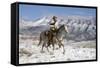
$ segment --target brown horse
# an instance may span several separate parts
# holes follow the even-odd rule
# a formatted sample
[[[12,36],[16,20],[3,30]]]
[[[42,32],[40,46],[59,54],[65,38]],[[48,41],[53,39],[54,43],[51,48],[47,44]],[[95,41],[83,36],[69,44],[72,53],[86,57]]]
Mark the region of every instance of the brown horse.
[[[38,45],[40,45],[43,41],[42,50],[43,52],[43,48],[46,47],[49,52],[48,48],[50,45],[51,43],[53,47],[53,51],[54,49],[54,44],[58,43],[60,49],[61,45],[63,48],[63,53],[65,53],[65,51],[64,46],[61,41],[63,40],[65,36],[68,32],[67,26],[63,25],[62,25],[57,29],[56,34],[55,36],[50,30],[46,30],[40,33],[40,40]],[[47,45],[46,46],[46,44],[47,44]]]

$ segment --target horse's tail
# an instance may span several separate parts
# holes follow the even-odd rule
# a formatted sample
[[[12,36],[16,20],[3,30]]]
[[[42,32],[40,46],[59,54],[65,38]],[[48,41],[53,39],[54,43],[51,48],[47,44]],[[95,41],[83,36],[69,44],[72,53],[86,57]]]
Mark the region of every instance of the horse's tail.
[[[40,37],[39,41],[38,46],[40,45],[42,41],[41,35],[40,33]]]

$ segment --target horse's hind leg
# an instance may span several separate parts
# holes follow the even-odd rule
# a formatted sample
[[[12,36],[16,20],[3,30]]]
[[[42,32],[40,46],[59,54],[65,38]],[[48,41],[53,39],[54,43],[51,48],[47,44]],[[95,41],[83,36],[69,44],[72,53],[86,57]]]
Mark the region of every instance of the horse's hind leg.
[[[40,33],[40,39],[38,45],[39,46],[42,42],[42,38]]]
[[[41,44],[41,41],[39,41],[38,46]]]
[[[41,52],[43,53],[44,52],[43,49],[45,45],[45,43],[44,41],[42,47]]]
[[[48,53],[49,51],[48,47],[50,46],[50,42],[48,42],[47,44],[47,48],[46,46]]]

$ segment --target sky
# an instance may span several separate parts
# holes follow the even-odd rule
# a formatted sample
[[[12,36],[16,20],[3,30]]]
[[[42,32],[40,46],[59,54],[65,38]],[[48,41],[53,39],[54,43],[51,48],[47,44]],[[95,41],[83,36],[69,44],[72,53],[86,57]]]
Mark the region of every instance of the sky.
[[[41,5],[43,6],[39,5],[34,5],[20,4],[19,7],[19,18],[25,19],[28,20],[34,20],[42,17],[45,16],[51,15],[64,16],[76,15],[83,16],[96,16],[96,9],[92,8],[85,8],[71,7],[65,7],[51,6],[45,6]]]

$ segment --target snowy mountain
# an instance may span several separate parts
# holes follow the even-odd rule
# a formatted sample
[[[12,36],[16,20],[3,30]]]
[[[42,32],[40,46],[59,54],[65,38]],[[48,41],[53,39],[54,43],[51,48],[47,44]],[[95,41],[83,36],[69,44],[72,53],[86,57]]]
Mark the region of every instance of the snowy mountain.
[[[44,18],[40,18],[34,21],[28,21],[21,19],[20,20],[20,27],[32,27],[44,25],[47,25],[48,21],[49,23],[49,19],[46,18],[48,17],[42,17]]]
[[[89,16],[68,16],[64,17],[58,16],[57,18],[57,22],[58,26],[57,24],[58,27],[62,25],[63,24],[67,25],[68,26],[69,34],[67,38],[68,39],[83,40],[88,40],[95,39],[96,35],[96,21],[95,17]],[[49,25],[50,22],[52,17],[48,16],[45,16],[43,17],[33,21],[28,21],[21,19],[20,20],[20,31],[19,29],[20,33],[20,34],[24,34],[31,35],[29,34],[34,35],[39,35],[41,31],[43,31],[50,28]]]

